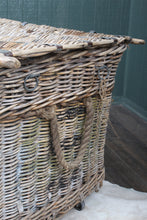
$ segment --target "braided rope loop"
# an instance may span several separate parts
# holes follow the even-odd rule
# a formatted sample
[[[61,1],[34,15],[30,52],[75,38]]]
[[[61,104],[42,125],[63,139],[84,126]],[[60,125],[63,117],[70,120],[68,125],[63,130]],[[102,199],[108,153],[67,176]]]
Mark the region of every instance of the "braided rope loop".
[[[57,118],[55,112],[55,106],[48,108],[48,113],[38,111],[38,115],[40,115],[50,121],[51,132],[52,138],[53,147],[56,154],[58,160],[61,166],[65,169],[73,169],[79,166],[79,165],[82,160],[85,153],[86,147],[88,145],[90,138],[91,131],[93,122],[93,117],[94,113],[93,109],[92,98],[90,97],[86,98],[85,97],[84,103],[86,107],[86,111],[85,122],[83,128],[83,132],[80,145],[78,154],[74,161],[73,161],[70,163],[65,160],[63,151],[61,147],[59,136],[58,125]]]

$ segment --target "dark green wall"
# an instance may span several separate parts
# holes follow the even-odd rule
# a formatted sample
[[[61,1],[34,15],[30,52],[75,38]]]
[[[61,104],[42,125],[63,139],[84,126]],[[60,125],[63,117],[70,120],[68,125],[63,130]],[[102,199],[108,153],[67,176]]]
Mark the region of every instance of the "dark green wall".
[[[146,42],[146,44],[142,46],[137,46],[131,45],[129,50],[128,50],[126,62],[125,80],[124,83],[124,97],[130,100],[130,105],[132,105],[132,108],[136,108],[136,111],[140,112],[143,116],[147,118],[147,0],[133,0],[131,1],[130,14],[130,20],[128,33],[131,37],[132,36],[144,39]]]
[[[144,22],[145,18],[142,14],[146,17],[145,9],[145,5],[147,6],[147,0],[0,0],[0,17],[4,17],[16,20],[25,21],[40,24],[47,24],[58,27],[63,27],[77,29],[87,31],[94,30],[101,33],[115,34],[130,35],[138,37],[145,38],[145,27]],[[139,46],[134,46],[124,55],[117,72],[115,88],[112,95],[119,97],[124,97],[134,103],[141,109],[143,114],[146,108],[146,99],[142,97],[146,90],[144,81],[146,76],[145,71],[145,47]],[[138,87],[139,92],[136,92]],[[134,66],[134,59],[136,64]],[[139,59],[139,66],[137,64]]]

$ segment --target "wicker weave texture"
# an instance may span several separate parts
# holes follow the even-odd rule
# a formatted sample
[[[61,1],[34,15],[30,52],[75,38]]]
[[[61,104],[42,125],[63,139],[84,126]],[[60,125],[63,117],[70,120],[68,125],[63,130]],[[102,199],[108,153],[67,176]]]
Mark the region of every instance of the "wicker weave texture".
[[[0,107],[1,105],[0,114],[0,119],[12,116],[17,116],[24,115],[25,113],[56,104],[64,104],[79,99],[99,93],[99,95],[104,96],[104,91],[110,94],[114,86],[115,76],[116,70],[122,54],[126,49],[127,45],[122,45],[111,48],[105,48],[71,51],[72,52],[62,51],[57,53],[53,53],[40,57],[26,59],[21,61],[22,67],[18,69],[1,69],[0,76]],[[27,91],[24,87],[24,82],[29,90],[35,88],[33,92]],[[39,82],[36,88],[36,77]]]
[[[123,52],[127,49],[128,43],[133,43],[137,44],[144,43],[144,40],[133,39],[129,37],[108,35],[92,33],[86,33],[78,31],[44,26],[40,26],[3,19],[0,19],[0,175],[0,219],[5,220],[37,220],[54,219],[65,213],[86,197],[93,190],[97,191],[102,184],[104,177],[104,148],[107,123],[109,115],[109,110],[111,102],[111,95],[115,80],[115,74]]]
[[[109,46],[111,47],[115,45],[128,43],[139,44],[144,44],[144,40],[132,38],[127,36],[118,36],[102,34],[97,33],[93,32],[86,33],[82,31],[73,30],[60,28],[50,27],[52,26],[39,25],[31,24],[24,22],[23,23],[6,19],[0,19],[0,48],[4,50],[9,50],[15,56],[20,57],[37,56],[41,53],[53,52],[54,51],[72,49],[84,48],[93,46],[97,46],[102,47]]]
[[[0,192],[1,200],[1,208],[0,206],[1,219],[18,219],[22,216],[29,215],[26,219],[35,219],[30,214],[45,206],[47,210],[42,215],[44,218],[53,214],[56,216],[61,210],[65,210],[71,208],[86,195],[98,185],[98,180],[101,182],[104,177],[104,145],[108,116],[108,112],[111,100],[111,96],[98,101],[97,97],[93,97],[94,119],[90,140],[86,148],[84,157],[78,168],[71,170],[63,169],[59,163],[53,149],[51,139],[49,122],[34,116],[25,119],[15,118],[7,120],[6,119],[1,122],[1,168],[1,185],[2,187]],[[71,104],[67,107],[57,108],[56,112],[58,120],[58,124],[61,146],[63,150],[66,161],[73,163],[72,162],[76,156],[79,150],[79,146],[82,134],[82,128],[84,123],[85,113],[85,107],[83,102],[76,102],[76,104]],[[57,207],[51,204],[58,200]],[[62,196],[66,196],[66,201],[60,202],[63,200]],[[36,218],[37,219],[41,218],[38,214]],[[76,195],[76,199],[70,195]],[[83,186],[83,192],[81,191]],[[67,206],[67,200],[69,203]]]

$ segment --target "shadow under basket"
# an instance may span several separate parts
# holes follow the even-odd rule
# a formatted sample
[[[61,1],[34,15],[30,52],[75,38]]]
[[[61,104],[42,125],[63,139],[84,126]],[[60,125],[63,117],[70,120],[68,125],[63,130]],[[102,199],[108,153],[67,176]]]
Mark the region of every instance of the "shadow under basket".
[[[129,43],[139,44],[143,44],[144,40],[134,39],[124,36],[118,36],[90,33],[47,26],[41,26],[4,19],[0,19],[0,175],[0,219],[5,220],[37,220],[54,219],[59,217],[74,207],[81,202],[93,191],[97,191],[102,185],[104,178],[104,148],[107,124],[111,102],[111,95],[114,84],[116,70],[123,53],[127,48]]]

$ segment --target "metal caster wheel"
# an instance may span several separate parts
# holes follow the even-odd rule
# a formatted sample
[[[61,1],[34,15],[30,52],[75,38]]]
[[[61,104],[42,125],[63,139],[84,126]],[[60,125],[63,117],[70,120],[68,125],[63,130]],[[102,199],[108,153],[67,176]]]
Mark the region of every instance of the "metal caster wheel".
[[[82,211],[85,207],[85,202],[83,201],[79,203],[74,207],[74,208],[79,211]]]

